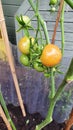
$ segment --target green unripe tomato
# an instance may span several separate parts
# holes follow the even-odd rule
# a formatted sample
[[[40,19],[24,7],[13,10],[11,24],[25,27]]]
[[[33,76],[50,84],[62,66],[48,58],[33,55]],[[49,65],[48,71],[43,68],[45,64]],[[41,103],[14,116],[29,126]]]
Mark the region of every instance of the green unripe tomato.
[[[50,0],[49,6],[50,5],[55,5],[57,2],[57,0]]]
[[[24,66],[28,66],[29,64],[29,59],[27,55],[23,54],[21,54],[20,59],[20,63],[24,65]]]
[[[39,72],[43,72],[44,70],[45,69],[41,66],[40,65],[38,62],[34,62],[34,69],[38,71]]]

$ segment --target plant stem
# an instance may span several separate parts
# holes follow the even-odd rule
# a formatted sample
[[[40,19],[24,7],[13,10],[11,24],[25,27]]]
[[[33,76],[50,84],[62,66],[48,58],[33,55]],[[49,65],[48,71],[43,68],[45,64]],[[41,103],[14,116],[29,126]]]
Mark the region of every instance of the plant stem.
[[[55,86],[54,73],[54,68],[51,68],[51,93],[49,98],[52,99],[55,95]]]
[[[40,130],[50,123],[52,120],[52,116],[55,104],[54,100],[52,98],[50,101],[50,105],[48,111],[46,119],[41,123],[42,124],[37,125],[35,130]]]
[[[38,23],[37,28],[35,39],[36,38],[38,37],[38,33],[40,33],[41,44],[42,44],[43,38],[42,37],[42,33],[40,27],[40,23],[38,17],[37,15],[37,25]]]
[[[39,0],[37,0],[36,3],[36,12],[38,12],[39,4]]]
[[[73,9],[73,0],[64,0],[69,6]]]
[[[36,8],[32,0],[28,0],[36,15],[37,16],[38,16],[38,18],[43,29],[46,40],[47,45],[49,43],[50,43],[49,37],[47,29],[46,24],[39,13],[39,12],[36,14]]]
[[[52,116],[55,104],[56,103],[54,99],[55,93],[55,87],[54,74],[54,68],[51,68],[51,89],[50,100],[50,104],[47,115],[46,119],[40,124],[36,126],[36,130],[40,130],[52,121]]]
[[[42,35],[40,27],[40,23],[39,20],[38,15],[37,16],[37,29],[35,38],[39,37],[38,36],[39,31],[40,32],[41,44],[42,42]],[[39,10],[38,12],[39,5],[39,1],[37,0],[36,3],[36,15],[37,13],[38,14]]]
[[[63,4],[62,12],[60,20],[61,32],[61,36],[62,42],[61,46],[62,50],[62,56],[64,53],[64,45],[65,41],[64,36],[64,13],[65,5],[65,1]]]
[[[43,41],[42,34],[40,27],[40,24],[38,16],[37,17],[37,29],[35,39],[37,39],[38,35],[38,33],[40,33],[41,45]]]
[[[30,37],[29,32],[27,27],[25,30],[24,28],[24,32],[25,36],[29,37],[29,35]]]
[[[8,110],[6,106],[6,104],[3,97],[1,90],[0,91],[0,102],[3,108],[7,118],[10,123],[11,126],[13,130],[16,130],[15,126],[9,114]]]

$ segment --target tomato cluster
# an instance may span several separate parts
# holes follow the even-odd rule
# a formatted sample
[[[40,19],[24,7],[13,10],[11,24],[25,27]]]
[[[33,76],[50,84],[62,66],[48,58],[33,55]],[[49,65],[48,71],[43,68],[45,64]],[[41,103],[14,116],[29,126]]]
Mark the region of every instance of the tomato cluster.
[[[20,61],[24,66],[28,66],[33,68],[38,71],[41,72],[47,73],[48,69],[48,67],[53,67],[59,64],[61,60],[62,57],[61,50],[58,48],[59,47],[53,44],[47,44],[45,45],[37,44],[34,38],[33,37],[29,37],[25,36],[21,38],[18,44],[18,47],[21,53],[20,60]]]
[[[58,48],[59,47],[53,44],[42,44],[38,43],[38,39],[32,37],[27,35],[26,35],[20,39],[18,45],[19,50],[21,53],[20,60],[21,64],[25,65],[23,66],[27,66],[31,67],[40,72],[44,72],[45,77],[46,76],[49,76],[49,69],[50,67],[54,67],[60,63],[62,57],[61,50]],[[20,17],[19,19],[19,23],[22,25],[20,26],[26,25],[30,26],[31,26],[31,23],[29,18],[27,17]],[[25,30],[26,28],[26,26],[25,26]]]
[[[43,44],[41,47],[41,45],[36,43],[35,39],[33,37],[29,37],[26,36],[22,37],[19,41],[18,46],[20,53],[21,51],[20,61],[23,65],[32,67],[33,68],[37,70],[37,71],[41,71],[41,73],[44,69],[43,65],[40,60],[40,56],[43,49]]]

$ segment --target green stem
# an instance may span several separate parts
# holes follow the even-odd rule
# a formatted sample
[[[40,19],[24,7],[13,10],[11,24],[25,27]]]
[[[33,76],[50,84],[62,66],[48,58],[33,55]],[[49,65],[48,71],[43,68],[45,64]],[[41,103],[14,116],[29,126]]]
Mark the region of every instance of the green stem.
[[[50,99],[52,99],[55,95],[55,86],[54,73],[54,68],[51,68],[51,90]]]
[[[49,43],[50,43],[49,37],[47,29],[46,24],[39,13],[39,12],[36,14],[36,8],[32,0],[28,0],[36,15],[37,16],[38,16],[38,18],[43,29],[45,36],[47,45]]]
[[[40,35],[41,43],[42,44],[43,43],[43,39],[41,29],[39,28]]]
[[[40,28],[40,24],[38,16],[37,17],[37,29],[35,38],[37,38]],[[36,3],[36,14],[38,14],[39,1],[37,0]]]
[[[24,29],[24,32],[25,36],[29,37],[30,36],[29,33],[28,29]]]
[[[38,33],[40,33],[41,44],[42,44],[43,38],[42,37],[42,33],[40,27],[40,25],[39,20],[37,15],[37,25],[38,23],[37,28],[35,39],[38,37]]]
[[[73,0],[64,0],[69,6],[73,9]]]
[[[38,16],[37,19],[37,29],[35,38],[37,38],[39,31],[39,25]]]
[[[6,106],[6,104],[3,97],[1,90],[0,91],[0,102],[3,108],[7,118],[10,123],[11,126],[13,130],[16,130],[15,126],[9,114],[8,110]]]
[[[38,34],[40,31],[40,36],[41,42],[42,44],[43,39],[42,38],[42,34],[40,28],[40,24],[38,16],[37,17],[37,27],[35,39],[37,40]],[[37,0],[36,3],[36,14],[38,14],[39,10],[38,12],[39,4],[39,0]],[[38,43],[38,42],[37,41],[37,43]]]
[[[35,130],[40,130],[50,123],[52,121],[52,117],[55,104],[54,100],[52,99],[51,98],[50,104],[47,115],[46,119],[41,123],[42,124],[37,125]]]
[[[55,87],[54,74],[54,68],[51,68],[51,89],[50,100],[50,104],[47,115],[46,119],[40,124],[36,126],[36,130],[40,130],[47,125],[52,121],[52,117],[54,108],[56,102],[54,101],[55,91]]]
[[[39,4],[39,0],[37,0],[36,3],[36,12],[38,12]]]
[[[65,5],[65,1],[62,9],[62,12],[60,20],[61,32],[62,45],[61,43],[62,47],[61,45],[62,51],[62,55],[64,55],[64,45],[65,41],[64,36],[64,13]]]

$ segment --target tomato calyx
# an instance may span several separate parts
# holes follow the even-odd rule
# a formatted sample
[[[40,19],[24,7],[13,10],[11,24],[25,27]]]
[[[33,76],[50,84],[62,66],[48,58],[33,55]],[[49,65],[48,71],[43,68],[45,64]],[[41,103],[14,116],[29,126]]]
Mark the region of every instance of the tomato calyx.
[[[16,18],[20,26],[21,25],[23,27],[31,27],[31,22],[29,17],[27,16],[19,15],[21,16],[16,16]]]
[[[26,36],[29,36],[29,31],[27,30],[32,29],[33,29],[32,24],[31,26],[31,21],[29,17],[24,15],[25,16],[21,15],[20,16],[16,16],[16,20],[17,20],[19,24],[19,29],[18,27],[17,32],[22,31],[20,30],[24,30]]]

